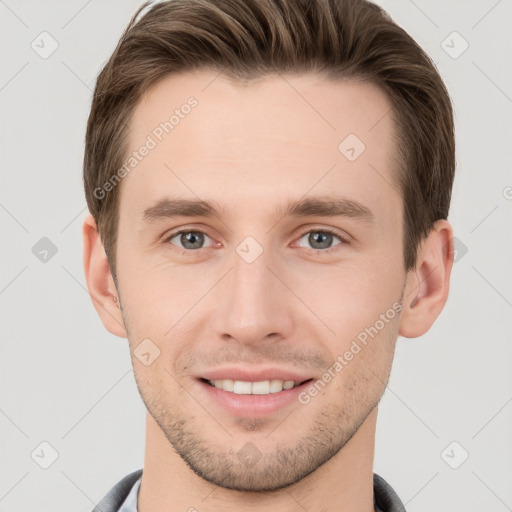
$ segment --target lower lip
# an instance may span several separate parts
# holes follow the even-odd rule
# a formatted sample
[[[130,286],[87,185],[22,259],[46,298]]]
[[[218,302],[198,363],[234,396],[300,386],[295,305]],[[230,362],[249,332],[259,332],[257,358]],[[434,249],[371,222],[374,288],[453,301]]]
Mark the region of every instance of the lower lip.
[[[265,395],[239,394],[222,390],[213,386],[202,380],[197,380],[200,386],[208,396],[212,400],[229,413],[233,415],[244,417],[259,417],[271,414],[293,403],[299,403],[298,396],[304,390],[312,383],[311,379],[296,387],[278,392]]]

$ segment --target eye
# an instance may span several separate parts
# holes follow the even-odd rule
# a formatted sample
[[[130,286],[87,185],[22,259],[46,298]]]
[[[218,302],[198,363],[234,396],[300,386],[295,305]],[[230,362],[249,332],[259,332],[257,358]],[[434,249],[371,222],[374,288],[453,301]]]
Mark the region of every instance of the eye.
[[[323,228],[310,230],[302,234],[299,240],[299,245],[303,247],[300,243],[304,240],[310,245],[310,249],[324,252],[328,252],[339,245],[348,244],[347,240],[332,230]],[[200,230],[188,229],[183,229],[172,233],[163,241],[175,246],[183,252],[188,252],[213,246],[213,242],[205,246],[205,240],[207,239],[211,241],[210,237]],[[334,239],[338,239],[339,243],[333,245]]]
[[[176,238],[181,246],[181,248],[178,244],[178,248],[183,249],[187,251],[191,250],[195,250],[204,248],[205,237],[209,239],[209,238],[204,232],[196,230],[192,230],[181,230],[173,233],[168,237],[166,238],[165,242],[175,245],[177,244],[172,241]]]
[[[305,239],[307,243],[311,245],[311,249],[327,252],[337,246],[347,243],[345,239],[344,239],[334,231],[329,229],[314,229],[304,233],[299,240],[299,242]],[[337,238],[341,242],[332,246],[333,239]]]

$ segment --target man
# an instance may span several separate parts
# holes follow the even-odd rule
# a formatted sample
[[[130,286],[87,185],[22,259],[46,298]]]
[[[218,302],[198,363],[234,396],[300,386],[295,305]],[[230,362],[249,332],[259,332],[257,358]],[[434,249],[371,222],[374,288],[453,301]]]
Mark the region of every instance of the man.
[[[95,308],[109,332],[128,339],[136,382],[147,410],[145,467],[121,480],[98,505],[95,511],[293,511],[394,512],[406,509],[387,481],[372,472],[378,404],[387,384],[397,337],[419,337],[431,327],[446,302],[453,256],[452,229],[447,219],[455,166],[453,120],[450,98],[433,64],[417,44],[378,7],[362,0],[172,0],[142,7],[132,19],[113,54],[98,77],[87,130],[84,166],[84,182],[90,214],[83,224],[85,277]]]

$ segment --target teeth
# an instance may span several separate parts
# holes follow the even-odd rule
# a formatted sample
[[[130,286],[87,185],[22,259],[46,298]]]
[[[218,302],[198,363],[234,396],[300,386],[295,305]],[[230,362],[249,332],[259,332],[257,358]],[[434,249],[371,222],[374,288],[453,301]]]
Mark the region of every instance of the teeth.
[[[284,382],[279,380],[272,380],[270,381],[269,390],[272,394],[273,393],[282,391],[284,387]]]
[[[251,388],[252,394],[258,394],[262,395],[271,393],[270,392],[270,381],[266,381],[256,382],[252,383]],[[249,384],[251,383],[246,383]]]
[[[236,394],[251,394],[251,389],[252,385],[251,382],[235,381],[234,383],[234,387],[233,392]]]
[[[271,393],[275,393],[292,388],[300,384],[301,382],[276,380],[270,380],[256,382],[236,381],[227,379],[225,380],[221,380],[207,381],[214,386],[219,389],[237,394],[253,394],[266,395]]]
[[[224,389],[226,391],[234,392],[234,381],[232,380],[215,380],[214,382],[214,386],[220,389]]]

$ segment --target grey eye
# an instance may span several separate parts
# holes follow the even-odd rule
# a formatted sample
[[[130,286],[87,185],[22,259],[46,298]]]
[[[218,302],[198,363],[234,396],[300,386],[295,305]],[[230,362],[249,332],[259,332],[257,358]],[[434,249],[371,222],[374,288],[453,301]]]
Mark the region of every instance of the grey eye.
[[[205,234],[199,231],[187,230],[189,231],[182,231],[177,233],[170,238],[169,237],[169,242],[173,243],[175,242],[171,242],[177,237],[183,249],[192,250],[202,249],[205,242],[205,237],[208,238]]]
[[[328,249],[332,247],[333,240],[336,238],[342,242],[341,238],[334,234],[327,231],[317,230],[313,230],[303,235],[300,240],[307,239],[307,243],[310,244],[311,248],[318,250],[324,249]]]

